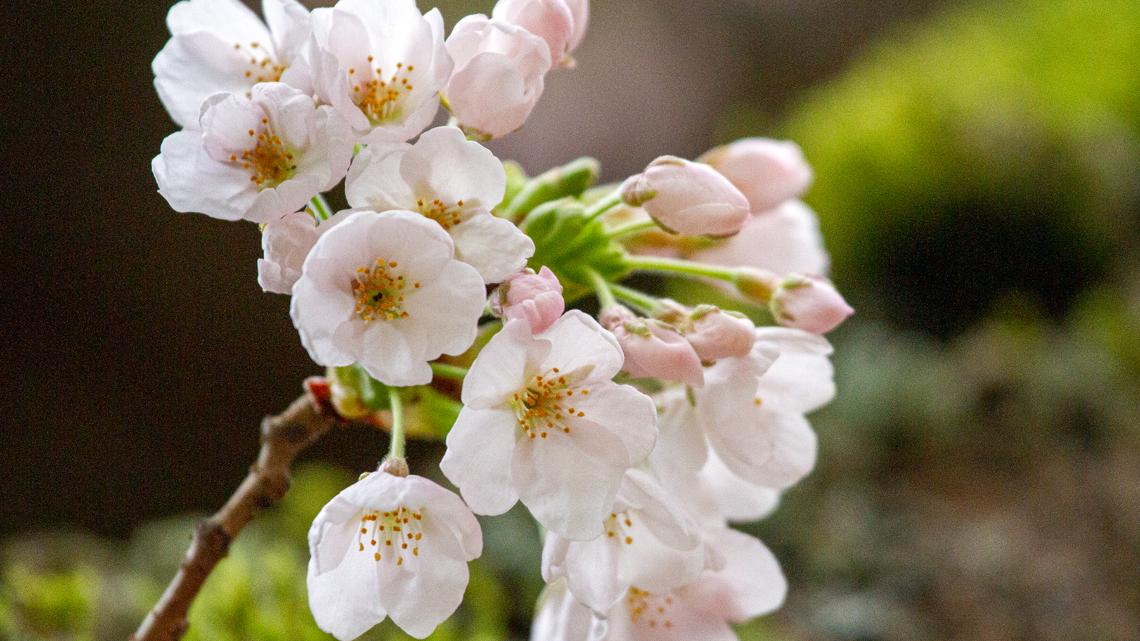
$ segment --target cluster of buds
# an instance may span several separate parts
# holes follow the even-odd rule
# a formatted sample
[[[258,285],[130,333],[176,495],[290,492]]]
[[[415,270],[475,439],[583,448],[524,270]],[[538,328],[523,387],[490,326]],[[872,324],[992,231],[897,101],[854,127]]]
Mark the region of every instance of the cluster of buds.
[[[696,162],[663,156],[623,183],[589,190],[598,177],[597,163],[585,158],[531,178],[515,176],[481,143],[519,129],[536,106],[550,70],[570,68],[589,21],[587,0],[500,0],[490,16],[466,16],[447,35],[439,11],[421,12],[413,0],[346,0],[310,12],[294,0],[264,0],[265,23],[237,0],[182,0],[168,14],[172,38],[154,60],[155,88],[180,130],[165,140],[152,168],[161,193],[174,209],[260,224],[264,254],[256,269],[263,290],[290,296],[291,320],[313,361],[334,371],[333,405],[349,417],[390,409],[391,448],[382,465],[339,494],[317,516],[310,531],[309,600],[316,624],[342,641],[354,639],[388,617],[417,639],[427,636],[459,607],[468,581],[468,564],[483,551],[478,515],[499,515],[521,501],[545,530],[542,575],[550,585],[533,626],[534,641],[606,641],[726,638],[731,624],[769,612],[782,603],[787,583],[767,547],[729,524],[761,518],[814,466],[816,439],[805,417],[835,395],[826,334],[852,312],[824,276],[826,261],[811,212],[798,202],[812,175],[795,145],[755,139],[713,150]],[[428,389],[456,408],[439,468],[459,493],[410,472],[406,463],[403,404],[422,398]],[[689,307],[629,287],[626,278],[639,270],[710,282],[767,306],[779,328],[729,308],[702,304]],[[643,236],[654,233],[672,238],[666,257],[646,252]],[[334,213],[322,194],[342,184],[349,208]],[[592,294],[600,304],[597,319],[573,306]],[[451,124],[429,128],[441,105],[451,113]]]

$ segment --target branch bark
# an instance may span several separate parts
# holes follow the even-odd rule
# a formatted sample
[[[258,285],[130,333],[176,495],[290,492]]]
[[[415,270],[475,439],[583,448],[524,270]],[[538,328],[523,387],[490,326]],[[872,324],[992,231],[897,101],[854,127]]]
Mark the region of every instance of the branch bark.
[[[190,546],[177,573],[157,603],[131,637],[129,641],[179,641],[189,627],[187,614],[191,605],[215,566],[226,556],[231,543],[258,513],[279,501],[288,491],[290,480],[290,467],[296,456],[319,439],[342,420],[331,405],[327,381],[313,377],[305,382],[306,393],[296,400],[281,414],[264,418],[261,427],[261,446],[257,460],[235,492],[217,513],[198,524]]]

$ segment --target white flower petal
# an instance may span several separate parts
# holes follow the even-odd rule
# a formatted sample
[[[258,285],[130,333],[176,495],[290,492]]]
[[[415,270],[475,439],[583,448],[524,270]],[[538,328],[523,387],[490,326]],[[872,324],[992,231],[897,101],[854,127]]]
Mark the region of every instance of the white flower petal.
[[[437,626],[453,614],[460,604],[469,578],[467,563],[440,553],[431,537],[426,534],[420,544],[421,552],[417,563],[399,566],[389,563],[384,565],[380,572],[379,598],[392,620],[409,635],[421,639],[431,634]]]
[[[599,613],[605,613],[621,598],[627,585],[620,584],[618,580],[618,563],[619,557],[617,545],[604,535],[592,541],[572,543],[568,548],[565,561],[567,584],[570,591],[578,601]]]
[[[482,410],[464,407],[447,437],[447,450],[440,464],[440,468],[450,481],[459,487],[464,499],[475,513],[495,515],[504,513],[519,500],[513,485],[511,474],[512,456],[515,446],[516,421],[512,412],[501,410]]]
[[[523,438],[516,445],[511,464],[513,483],[522,501],[545,528],[571,540],[591,540],[603,532],[603,520],[614,500],[621,478],[622,471],[581,451],[569,438],[532,439]]]
[[[787,488],[801,480],[814,466],[818,441],[807,420],[800,414],[776,411],[754,406],[745,417],[730,411],[725,415],[720,415],[728,408],[717,408],[712,412],[714,423],[706,425],[709,442],[728,468],[742,478],[754,484],[777,489]]]
[[[433,360],[442,354],[457,355],[467,350],[475,340],[478,327],[471,319],[478,319],[484,307],[483,296],[472,296],[472,292],[483,292],[483,282],[478,273],[469,265],[456,261],[450,261],[434,280],[422,283],[421,288],[409,294],[405,306],[409,315],[405,322],[414,323],[425,332],[443,339],[434,342],[433,349],[421,355],[428,360]],[[447,313],[439,312],[448,309]]]
[[[506,323],[502,330],[496,334],[480,352],[464,381],[461,397],[463,404],[474,409],[488,409],[506,405],[514,394],[526,384],[526,367],[529,354],[536,353],[540,356],[549,348],[549,342],[535,341],[526,322],[521,320]]]
[[[380,603],[378,579],[375,564],[370,557],[351,555],[334,570],[317,575],[310,569],[307,581],[307,586],[310,609],[319,628],[335,637],[340,641],[352,641],[371,628],[385,619],[387,615]],[[361,598],[361,595],[370,595],[370,598]]]
[[[424,133],[405,157],[401,169],[403,180],[412,185],[423,185],[438,198],[447,203],[453,203],[462,200],[469,206],[490,210],[502,201],[505,190],[506,178],[502,163],[486,147],[470,140],[456,127],[438,127]]]
[[[778,505],[780,496],[778,490],[751,484],[741,478],[728,469],[714,451],[708,458],[708,462],[700,472],[700,481],[709,489],[717,504],[718,511],[728,520],[734,522],[748,522],[762,519],[772,512]]]
[[[588,421],[603,427],[617,437],[625,447],[631,466],[644,460],[653,449],[657,438],[657,415],[655,405],[651,398],[629,385],[617,385],[608,380],[589,386],[589,395],[575,396],[572,400],[575,409],[585,414],[584,419],[570,418],[572,428],[581,422]]]
[[[487,283],[501,282],[524,267],[535,250],[534,241],[509,221],[494,216],[488,211],[480,211],[450,230],[456,245],[456,254],[459,259],[475,267]]]
[[[766,402],[771,402],[786,410],[804,413],[813,411],[830,402],[835,396],[834,370],[829,358],[833,350],[828,341],[824,337],[799,330],[773,327],[757,329],[757,342],[775,344],[779,350],[779,357],[760,379],[757,394]]]
[[[402,180],[400,174],[400,166],[406,152],[413,147],[406,143],[382,143],[366,147],[354,158],[345,183],[345,194],[350,206],[370,209],[381,212],[393,209],[406,209],[415,203],[416,196],[410,185]]]
[[[732,622],[739,623],[775,610],[783,603],[787,590],[787,583],[775,557],[762,542],[752,537],[725,527],[716,534],[714,543],[721,550],[728,561],[722,570],[706,574],[696,582],[680,590],[685,600],[696,608],[709,612],[717,613]]]
[[[169,136],[163,141],[160,154],[152,161],[152,170],[158,184],[160,193],[176,212],[199,212],[225,220],[240,220],[247,209],[256,200],[257,192],[251,185],[246,172],[236,167],[215,162],[206,154],[200,131],[184,130]]]
[[[578,310],[570,310],[538,337],[550,342],[551,350],[541,363],[544,370],[558,367],[565,372],[572,372],[585,366],[593,369],[587,380],[595,381],[612,379],[621,369],[624,359],[621,348],[613,334],[603,328],[593,318]]]

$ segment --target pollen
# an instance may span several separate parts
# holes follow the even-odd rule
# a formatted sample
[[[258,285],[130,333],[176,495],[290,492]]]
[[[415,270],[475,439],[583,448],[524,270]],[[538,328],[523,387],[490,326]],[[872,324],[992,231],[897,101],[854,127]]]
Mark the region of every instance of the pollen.
[[[422,510],[413,511],[405,506],[400,506],[391,511],[382,512],[375,510],[366,510],[360,518],[361,534],[358,538],[358,551],[363,552],[367,549],[372,549],[371,555],[375,562],[381,562],[386,558],[390,560],[394,559],[397,566],[402,566],[406,560],[398,551],[411,549],[412,557],[420,557],[418,542],[423,539],[423,532],[419,530],[423,515]],[[379,551],[384,548],[397,550],[396,554],[390,554],[386,557]],[[372,537],[366,541],[364,534],[370,533]]]
[[[627,592],[626,599],[631,623],[635,625],[644,625],[654,629],[660,626],[668,629],[673,627],[673,622],[668,616],[670,608],[674,601],[671,596],[654,594],[632,586]]]
[[[612,512],[603,524],[608,538],[621,541],[626,545],[631,545],[635,542],[633,538],[627,531],[632,528],[633,524],[632,518],[626,510],[620,513]]]
[[[573,383],[564,376],[559,376],[557,368],[542,374],[535,375],[524,389],[513,394],[510,405],[515,411],[517,426],[528,439],[548,439],[549,435],[557,433],[570,434],[573,428],[566,421],[568,417],[585,418],[586,412],[569,406],[567,399],[574,394]],[[585,390],[577,390],[584,394]]]
[[[270,50],[258,42],[245,43],[237,42],[233,46],[233,50],[245,59],[246,68],[242,75],[249,81],[251,85],[264,82],[276,82],[280,81],[288,66],[275,58]]]
[[[399,264],[395,261],[390,262],[378,257],[372,267],[359,267],[351,284],[352,291],[356,301],[354,312],[358,317],[366,322],[377,320],[389,321],[408,317],[407,313],[404,309],[404,294],[407,284],[404,275],[397,275],[393,271]]]
[[[454,205],[450,205],[439,199],[428,200],[424,199],[417,199],[417,211],[426,217],[438,222],[446,231],[463,222],[463,214],[464,200],[458,200]]]
[[[409,74],[414,70],[413,66],[404,67],[403,63],[396,63],[396,72],[386,76],[380,66],[363,71],[355,68],[349,69],[349,81],[351,85],[353,101],[375,126],[399,118],[403,101],[414,89]],[[369,64],[373,63],[373,56],[368,57]]]
[[[276,187],[292,177],[297,168],[295,155],[275,132],[268,118],[263,117],[260,122],[260,131],[252,129],[247,131],[249,147],[239,153],[231,154],[229,159],[232,164],[238,165],[250,174],[250,181],[256,185],[259,190]]]

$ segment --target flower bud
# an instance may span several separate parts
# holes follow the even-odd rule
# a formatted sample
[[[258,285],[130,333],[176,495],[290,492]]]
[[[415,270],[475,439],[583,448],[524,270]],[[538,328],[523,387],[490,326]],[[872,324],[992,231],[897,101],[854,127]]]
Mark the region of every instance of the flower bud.
[[[745,356],[751,351],[755,338],[755,326],[748,318],[710,306],[700,306],[690,315],[691,330],[685,332],[685,336],[702,361],[708,362],[724,358]]]
[[[569,52],[571,39],[575,34],[574,17],[566,0],[499,0],[493,10],[491,18],[521,27],[545,40],[549,48],[552,65],[556,66],[561,65]]]
[[[477,15],[471,15],[462,19],[454,28],[446,43],[448,53],[454,59],[454,71],[444,92],[450,111],[468,135],[484,141],[511,133],[523,125],[544,91],[544,76],[551,67],[550,49],[546,41],[519,26]]]
[[[509,320],[518,319],[525,320],[530,326],[532,333],[539,333],[545,330],[562,316],[565,308],[565,302],[562,295],[563,289],[555,274],[545,266],[537,273],[528,269],[513,276],[501,285],[491,297],[491,309],[496,315]]]
[[[836,328],[855,312],[827,279],[797,275],[792,275],[782,281],[774,293],[770,303],[770,309],[775,319],[782,325],[799,329],[818,334],[824,334]]]
[[[623,200],[630,205],[643,207],[660,226],[676,233],[692,235],[728,236],[737,233],[748,218],[750,211],[748,201],[732,183],[708,166],[665,155],[652,162],[643,173],[627,179],[621,189]]]
[[[794,198],[801,196],[811,183],[813,178],[812,170],[807,163],[799,146],[789,141],[780,141],[762,138],[747,138],[713,149],[698,160],[710,165],[735,185],[747,198],[754,213],[764,212]]]
[[[660,321],[638,318],[629,310],[621,306],[610,306],[600,314],[601,324],[612,332],[621,346],[626,358],[622,370],[634,378],[657,378],[681,382],[696,387],[702,387],[704,382],[701,360],[689,342],[677,331]]]

